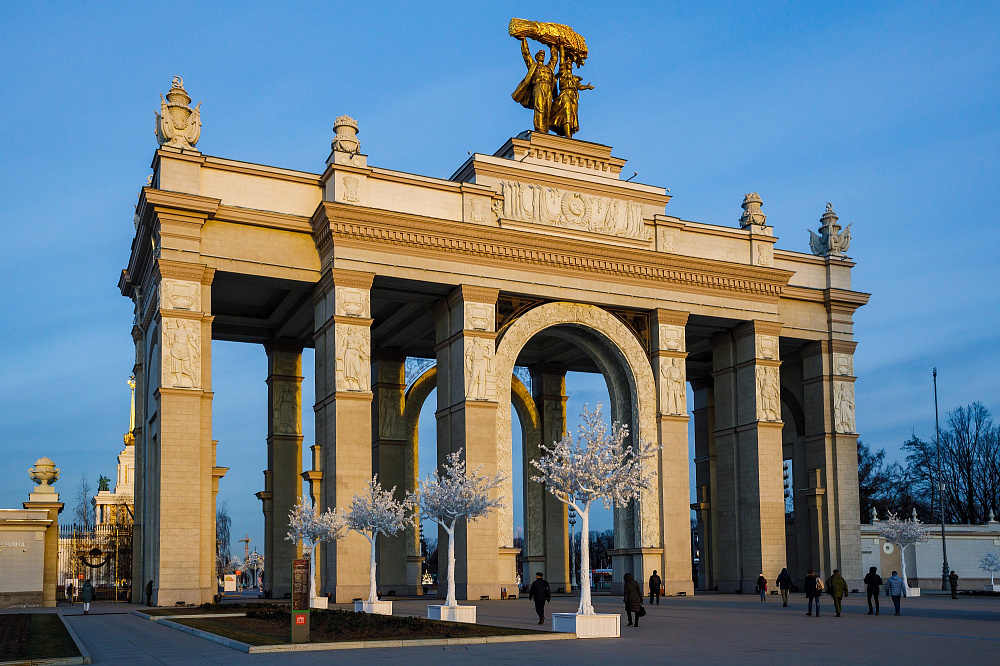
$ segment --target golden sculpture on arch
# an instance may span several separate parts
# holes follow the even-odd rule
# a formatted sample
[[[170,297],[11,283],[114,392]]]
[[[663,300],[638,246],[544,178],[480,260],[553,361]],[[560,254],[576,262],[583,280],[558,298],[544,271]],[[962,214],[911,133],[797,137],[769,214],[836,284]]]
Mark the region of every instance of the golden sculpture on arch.
[[[522,55],[528,70],[525,77],[512,94],[512,98],[526,108],[534,110],[534,130],[547,133],[549,129],[570,139],[578,130],[579,91],[594,88],[591,84],[582,84],[582,78],[573,73],[573,65],[583,66],[588,55],[585,39],[567,26],[561,24],[536,22],[513,18],[509,26],[509,34],[521,40]],[[550,56],[546,63],[544,49],[539,50],[532,59],[527,41],[529,37],[550,47]]]

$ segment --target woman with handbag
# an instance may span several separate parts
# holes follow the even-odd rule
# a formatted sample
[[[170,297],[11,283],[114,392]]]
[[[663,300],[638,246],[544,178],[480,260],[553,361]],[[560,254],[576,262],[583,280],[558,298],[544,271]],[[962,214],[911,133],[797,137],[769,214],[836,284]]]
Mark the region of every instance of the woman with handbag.
[[[624,592],[623,599],[628,619],[628,626],[633,626],[638,627],[638,620],[645,612],[643,605],[643,595],[638,583],[631,573],[626,573],[624,577]]]

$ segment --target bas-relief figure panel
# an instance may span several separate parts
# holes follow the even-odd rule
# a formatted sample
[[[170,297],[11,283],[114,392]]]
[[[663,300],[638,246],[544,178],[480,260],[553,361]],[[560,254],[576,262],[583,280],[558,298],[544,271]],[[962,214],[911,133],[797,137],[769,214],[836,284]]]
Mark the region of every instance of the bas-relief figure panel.
[[[189,319],[173,319],[165,318],[162,323],[163,333],[161,385],[165,387],[184,388],[201,388],[201,322]]]
[[[273,417],[273,433],[278,434],[285,434],[296,435],[301,434],[301,408],[300,389],[298,383],[284,382],[275,382],[273,386],[273,397],[274,403],[272,411]]]
[[[659,361],[660,371],[660,410],[662,414],[683,415],[687,414],[686,399],[685,359],[677,358],[661,357]]]
[[[482,338],[471,337],[466,340],[465,357],[465,365],[466,398],[472,400],[496,400],[496,380],[494,370],[494,343],[490,340]]]
[[[781,417],[779,368],[771,366],[756,366],[757,404],[757,421],[781,422]]]
[[[369,391],[371,386],[370,377],[370,330],[367,326],[344,324],[336,324],[336,382],[338,391]]]
[[[634,202],[589,195],[561,190],[557,188],[515,181],[501,181],[501,187],[504,197],[503,218],[557,227],[587,231],[607,235],[648,241],[652,239],[652,233],[645,227],[642,204]]]
[[[853,376],[854,372],[853,365],[853,355],[849,354],[835,353],[833,354],[834,370],[834,374],[842,376]]]
[[[833,384],[834,392],[834,406],[835,428],[838,433],[855,433],[855,395],[854,384],[850,382],[835,381]]]
[[[472,302],[465,302],[464,315],[465,319],[464,326],[465,330],[491,331],[495,331],[495,319],[496,309],[493,304]]]
[[[370,291],[366,289],[342,286],[335,286],[335,313],[339,316],[350,316],[366,318],[370,317]]]
[[[779,342],[777,336],[765,335],[756,335],[756,356],[758,359],[771,360],[777,360],[779,352]]]
[[[181,310],[201,311],[201,284],[197,282],[179,280],[167,278],[162,278],[160,287],[161,299],[161,308]]]
[[[379,437],[385,439],[393,439],[398,440],[405,439],[406,433],[406,424],[402,414],[402,395],[398,389],[392,388],[380,388],[378,398],[379,418],[378,416]]]

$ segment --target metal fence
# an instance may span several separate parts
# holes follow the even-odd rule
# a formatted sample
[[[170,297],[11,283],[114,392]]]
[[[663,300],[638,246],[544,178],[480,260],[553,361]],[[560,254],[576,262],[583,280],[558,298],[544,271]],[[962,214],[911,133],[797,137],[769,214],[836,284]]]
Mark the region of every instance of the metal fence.
[[[94,588],[94,601],[129,602],[131,596],[132,574],[132,526],[128,524],[97,525],[90,529],[83,529],[76,525],[60,525],[59,562],[59,595],[64,601],[68,598],[66,592],[66,581],[72,581],[74,598],[78,598],[80,589],[85,581],[89,580]]]

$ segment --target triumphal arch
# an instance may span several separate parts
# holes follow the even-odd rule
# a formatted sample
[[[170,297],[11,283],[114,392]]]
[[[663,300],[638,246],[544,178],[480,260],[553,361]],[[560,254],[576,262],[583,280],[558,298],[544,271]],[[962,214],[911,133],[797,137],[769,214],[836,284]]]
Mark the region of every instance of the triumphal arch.
[[[810,253],[779,250],[756,193],[734,200],[733,226],[717,226],[672,217],[666,189],[620,178],[626,162],[605,145],[529,130],[467,157],[446,180],[382,168],[362,150],[356,121],[338,117],[329,158],[312,173],[211,156],[198,151],[201,116],[177,78],[158,114],[153,174],[139,196],[131,255],[118,286],[133,301],[137,380],[135,580],[154,581],[153,603],[207,602],[215,592],[215,497],[226,468],[217,465],[212,430],[212,340],[259,344],[268,361],[267,467],[259,496],[265,517],[266,585],[277,598],[289,589],[289,562],[297,551],[285,538],[288,512],[303,492],[303,479],[319,507],[344,507],[374,474],[401,494],[417,483],[417,420],[423,402],[436,387],[437,457],[462,449],[470,466],[512,474],[512,447],[523,447],[525,462],[564,432],[567,371],[601,373],[609,386],[611,417],[630,425],[631,439],[660,443],[653,490],[615,514],[614,582],[630,571],[640,581],[658,569],[667,594],[691,594],[696,589],[749,590],[761,571],[772,579],[784,565],[799,577],[810,567],[827,575],[836,566],[855,582],[861,577],[854,394],[852,315],[869,297],[851,289],[851,261],[842,254],[850,235],[828,205]],[[473,600],[515,587],[514,515],[509,508],[470,525],[456,537],[458,596]],[[523,567],[543,571],[554,589],[570,587],[566,510],[525,473]],[[317,589],[341,602],[364,596],[368,575],[368,542],[355,535],[322,548]],[[379,588],[385,593],[421,593],[417,523],[379,546]],[[313,469],[303,470],[301,383],[315,381]],[[806,245],[805,224],[784,223],[782,232]],[[407,383],[407,359],[428,359],[423,372]],[[315,348],[315,368],[302,368],[302,349]],[[690,479],[689,430],[693,433],[696,479]],[[522,441],[512,442],[512,413],[521,421]],[[692,554],[692,509],[700,544]]]

